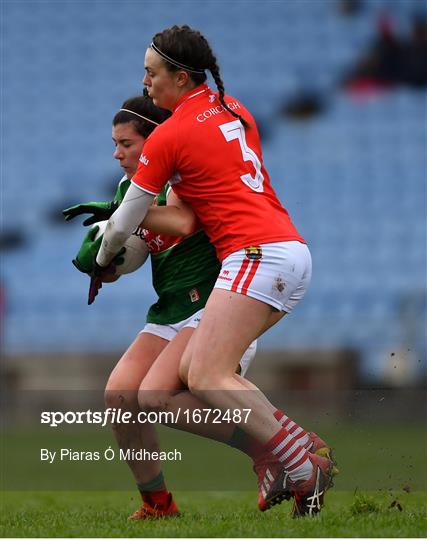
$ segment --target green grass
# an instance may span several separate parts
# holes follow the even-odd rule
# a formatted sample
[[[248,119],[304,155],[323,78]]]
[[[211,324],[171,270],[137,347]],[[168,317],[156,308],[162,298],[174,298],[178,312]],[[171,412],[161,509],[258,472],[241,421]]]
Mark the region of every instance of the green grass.
[[[101,430],[77,429],[71,426],[66,429],[52,428],[36,431],[18,430],[5,433],[1,442],[2,463],[1,470],[1,490],[13,491],[130,491],[134,484],[125,462],[119,460],[90,462],[64,460],[49,464],[40,460],[40,447],[57,451],[61,448],[98,451],[103,455],[103,451],[110,446],[116,448],[111,431],[107,428]],[[325,439],[332,442],[340,471],[334,482],[337,490],[352,492],[356,491],[402,490],[407,485],[411,491],[427,491],[426,452],[424,425],[363,425],[350,423],[346,425],[322,427],[319,431]],[[253,489],[254,483],[250,462],[246,456],[222,444],[167,428],[160,428],[162,448],[166,450],[178,449],[182,454],[182,462],[165,462],[163,469],[171,489],[185,491],[249,491]]]
[[[131,522],[126,518],[140,504],[135,493],[123,492],[36,492],[11,492],[2,498],[1,536],[18,537],[339,537],[424,537],[426,532],[426,493],[389,492],[362,494],[334,491],[328,494],[327,503],[322,513],[314,518],[294,519],[290,517],[291,504],[287,502],[263,514],[256,509],[256,493],[240,492],[179,492],[175,494],[182,513],[180,517],[158,520]],[[394,500],[398,501],[403,510],[391,505]]]
[[[398,425],[348,423],[337,426],[323,426],[319,431],[326,439],[332,441],[340,472],[334,481],[335,487],[328,493],[324,510],[316,518],[295,520],[290,517],[291,503],[287,502],[265,513],[258,512],[256,504],[255,479],[248,460],[245,456],[221,444],[165,428],[161,429],[162,448],[182,450],[183,461],[166,463],[163,468],[169,487],[173,492],[182,513],[179,518],[155,521],[129,522],[127,518],[139,505],[139,497],[126,464],[118,460],[93,462],[62,461],[51,465],[40,461],[40,448],[88,450],[102,450],[115,443],[109,430],[46,429],[42,431],[14,430],[2,437],[1,483],[3,492],[1,503],[1,535],[12,537],[424,537],[427,531],[426,509],[427,503],[426,455],[424,426],[406,423]]]

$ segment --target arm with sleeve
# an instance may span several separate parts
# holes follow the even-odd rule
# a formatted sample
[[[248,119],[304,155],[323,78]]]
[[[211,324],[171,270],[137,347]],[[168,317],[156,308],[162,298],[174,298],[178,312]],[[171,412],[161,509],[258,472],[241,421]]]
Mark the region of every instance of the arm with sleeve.
[[[143,220],[154,199],[153,195],[132,184],[131,183],[122,202],[118,208],[110,218],[103,236],[101,247],[96,258],[96,262],[102,267],[107,267],[126,241]]]
[[[143,152],[140,158],[137,171],[132,179],[131,184],[121,204],[110,218],[105,231],[101,247],[96,258],[96,263],[102,267],[107,266],[119,251],[127,239],[144,219],[155,197],[160,191],[174,172],[174,145],[173,130],[164,129],[166,122],[157,128],[147,139],[144,145]]]

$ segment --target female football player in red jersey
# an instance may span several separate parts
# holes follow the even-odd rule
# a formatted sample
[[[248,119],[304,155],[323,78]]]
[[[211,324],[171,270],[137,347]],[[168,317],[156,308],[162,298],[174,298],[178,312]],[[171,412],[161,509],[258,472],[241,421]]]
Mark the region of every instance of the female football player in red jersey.
[[[225,410],[252,409],[247,422],[242,427],[264,447],[267,465],[259,473],[259,505],[263,510],[291,496],[294,500],[294,515],[311,515],[320,511],[325,491],[332,485],[333,464],[331,460],[308,451],[291,429],[279,423],[280,411],[272,413],[273,407],[257,388],[246,393],[247,385],[235,373],[240,358],[251,342],[291,311],[304,295],[311,278],[311,257],[306,244],[275,195],[263,164],[259,135],[253,118],[239,101],[225,94],[216,59],[206,39],[198,32],[186,26],[175,26],[155,35],[146,52],[144,83],[155,104],[172,112],[171,117],[154,131],[146,141],[138,168],[123,202],[110,219],[92,273],[90,296],[95,297],[103,273],[131,233],[146,214],[154,198],[169,179],[175,193],[192,207],[216,251],[222,266],[218,279],[206,305],[203,317],[183,355],[180,368],[181,377],[193,394],[215,407]],[[214,94],[206,84],[206,70],[210,71],[218,89]]]

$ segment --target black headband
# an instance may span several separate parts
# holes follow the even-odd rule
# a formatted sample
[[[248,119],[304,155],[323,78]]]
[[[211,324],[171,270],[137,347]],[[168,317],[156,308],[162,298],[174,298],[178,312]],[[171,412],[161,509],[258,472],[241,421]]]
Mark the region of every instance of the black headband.
[[[178,67],[179,68],[192,72],[200,74],[202,74],[206,71],[203,69],[199,69],[188,66],[171,58],[164,53],[152,42],[150,46],[155,52],[170,63]]]

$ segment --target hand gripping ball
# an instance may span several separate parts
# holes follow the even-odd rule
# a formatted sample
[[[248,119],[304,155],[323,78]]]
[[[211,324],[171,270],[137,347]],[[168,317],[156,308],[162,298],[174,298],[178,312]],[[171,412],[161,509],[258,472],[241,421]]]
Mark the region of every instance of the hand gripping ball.
[[[118,276],[134,272],[144,264],[148,257],[149,251],[146,243],[143,237],[142,229],[138,227],[126,241],[124,245],[126,252],[120,257],[124,257],[124,263],[116,265],[116,275]],[[95,239],[99,238],[104,233],[108,220],[95,223],[99,228],[99,229],[95,237]]]

